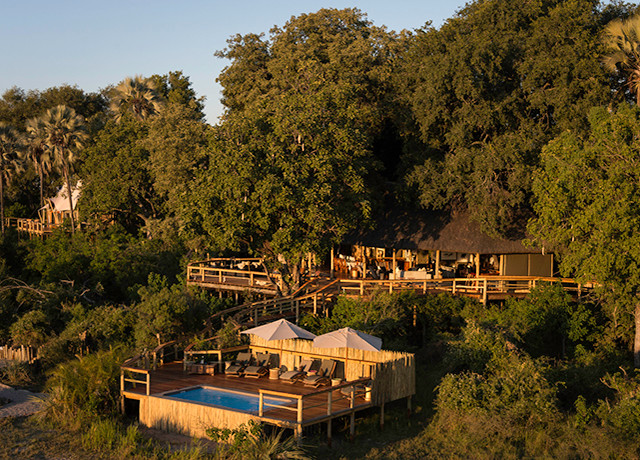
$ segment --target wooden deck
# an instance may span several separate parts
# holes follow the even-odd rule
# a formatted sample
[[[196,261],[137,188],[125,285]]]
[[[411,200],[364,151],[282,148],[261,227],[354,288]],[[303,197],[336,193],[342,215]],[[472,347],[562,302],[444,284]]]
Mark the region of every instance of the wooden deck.
[[[148,399],[147,395],[161,398],[163,393],[195,386],[205,386],[248,393],[258,396],[262,392],[265,398],[274,396],[293,399],[293,403],[279,408],[265,406],[263,415],[254,414],[256,419],[265,423],[295,429],[298,433],[304,427],[331,420],[344,415],[352,415],[361,410],[372,407],[372,403],[365,400],[363,396],[356,396],[352,404],[351,398],[341,393],[340,388],[350,388],[354,385],[347,382],[335,387],[312,388],[301,383],[293,384],[278,380],[271,380],[267,377],[257,379],[244,377],[238,378],[222,374],[210,375],[200,375],[186,374],[183,370],[182,362],[166,364],[157,370],[148,371],[150,386],[148,393],[144,381],[140,381],[135,388],[127,388],[122,393],[123,398],[136,399]]]

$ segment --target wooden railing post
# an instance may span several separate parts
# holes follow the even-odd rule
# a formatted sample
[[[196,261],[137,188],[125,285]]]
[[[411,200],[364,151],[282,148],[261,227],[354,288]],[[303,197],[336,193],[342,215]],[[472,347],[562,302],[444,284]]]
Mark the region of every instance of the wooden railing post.
[[[484,278],[483,287],[484,285],[483,290],[482,302],[485,306],[487,302],[487,278]]]
[[[261,418],[263,415],[263,411],[264,405],[263,407],[264,401],[264,397],[262,392],[260,392],[259,395],[259,414],[258,414]]]
[[[456,278],[453,279],[452,290],[452,294],[456,295]]]
[[[150,394],[150,372],[147,372],[146,375],[146,395],[149,396]]]

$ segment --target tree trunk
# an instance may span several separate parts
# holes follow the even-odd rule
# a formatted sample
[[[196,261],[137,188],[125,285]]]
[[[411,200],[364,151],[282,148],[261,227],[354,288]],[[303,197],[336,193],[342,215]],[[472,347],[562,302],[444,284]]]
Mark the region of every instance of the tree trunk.
[[[636,368],[640,368],[640,302],[635,304],[634,318],[635,326],[634,349],[634,365]]]
[[[1,233],[4,234],[5,232],[4,211],[3,190],[3,184],[4,180],[1,170],[0,172],[0,221]]]
[[[44,205],[43,190],[43,171],[41,166],[40,168],[39,166],[38,171],[40,182],[40,205],[41,209]]]
[[[66,161],[63,165],[63,170],[67,187],[68,198],[69,202],[70,209],[71,229],[72,235],[75,234],[75,224],[73,204],[70,182],[70,177],[68,165],[67,166]]]

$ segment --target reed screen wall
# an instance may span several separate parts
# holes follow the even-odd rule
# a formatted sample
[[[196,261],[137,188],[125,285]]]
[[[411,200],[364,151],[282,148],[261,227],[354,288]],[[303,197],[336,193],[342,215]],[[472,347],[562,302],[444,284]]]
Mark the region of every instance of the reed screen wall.
[[[377,405],[415,395],[415,355],[408,353],[383,350],[379,351],[368,351],[349,348],[320,348],[314,347],[312,341],[299,339],[279,340],[268,341],[252,334],[250,338],[252,352],[265,352],[276,353],[280,355],[280,365],[290,369],[298,366],[303,358],[332,359],[342,362],[344,367],[344,378],[348,381],[369,377],[373,378],[372,397],[372,402]]]

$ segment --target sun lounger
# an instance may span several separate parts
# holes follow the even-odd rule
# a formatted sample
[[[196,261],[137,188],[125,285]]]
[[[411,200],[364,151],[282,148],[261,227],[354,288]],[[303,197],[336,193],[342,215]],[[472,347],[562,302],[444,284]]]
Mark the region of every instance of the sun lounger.
[[[322,360],[322,363],[316,375],[310,375],[304,378],[303,383],[308,386],[318,387],[322,385],[329,384],[332,377],[335,371],[337,363],[333,360]]]
[[[291,370],[285,372],[280,375],[280,380],[286,381],[292,383],[294,383],[302,379],[307,376],[308,372],[319,367],[321,361],[310,359],[304,359],[301,363],[298,369]]]
[[[245,368],[250,365],[252,358],[252,353],[244,352],[239,353],[237,358],[225,371],[225,375],[238,377],[242,376],[242,373]]]
[[[268,372],[268,366],[271,356],[269,353],[257,353],[256,364],[247,367],[241,372],[245,377],[258,378],[265,376]]]

